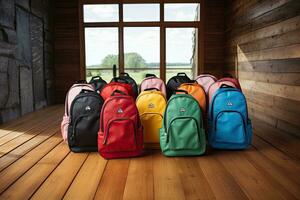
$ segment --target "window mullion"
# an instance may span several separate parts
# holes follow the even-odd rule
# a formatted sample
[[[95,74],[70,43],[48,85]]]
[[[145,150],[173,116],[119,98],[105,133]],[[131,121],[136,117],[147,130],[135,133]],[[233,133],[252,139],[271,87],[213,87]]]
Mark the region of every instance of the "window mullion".
[[[123,14],[123,4],[121,3],[119,3],[119,28],[118,26],[119,34],[119,73],[124,72],[124,31]]]
[[[163,4],[161,0],[160,7],[160,75],[161,79],[165,81],[166,79],[166,61],[165,57],[166,53],[166,41],[165,34],[164,17],[164,2]]]

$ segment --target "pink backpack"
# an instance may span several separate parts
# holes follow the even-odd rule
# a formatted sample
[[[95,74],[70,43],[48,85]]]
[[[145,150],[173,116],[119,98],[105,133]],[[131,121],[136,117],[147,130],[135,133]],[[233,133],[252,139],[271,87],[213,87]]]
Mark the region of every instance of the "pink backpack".
[[[210,103],[215,92],[224,84],[232,87],[237,88],[235,84],[230,81],[226,80],[221,80],[221,79],[211,85],[209,89],[208,96],[209,103]]]
[[[70,109],[72,102],[77,95],[79,94],[82,89],[88,90],[95,91],[95,87],[90,84],[82,83],[78,83],[73,85],[72,86],[67,93],[65,101],[65,111],[61,124],[61,131],[64,141],[68,141],[67,140],[69,121],[69,115]]]
[[[203,88],[206,94],[208,94],[209,89],[211,85],[217,81],[217,78],[214,76],[210,74],[202,74],[198,76],[197,76],[196,80],[198,84],[200,84]]]
[[[147,89],[151,88],[155,88],[161,91],[166,98],[166,88],[165,83],[161,79],[157,77],[153,74],[147,74],[143,81],[141,82],[140,87],[140,92],[141,92]]]

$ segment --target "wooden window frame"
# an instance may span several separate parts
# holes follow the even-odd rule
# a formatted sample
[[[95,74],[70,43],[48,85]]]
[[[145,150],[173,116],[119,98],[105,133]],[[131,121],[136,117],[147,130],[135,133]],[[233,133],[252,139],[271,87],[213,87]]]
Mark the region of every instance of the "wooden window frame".
[[[198,43],[196,44],[197,52],[196,50],[197,55],[196,60],[197,64],[197,68],[196,73],[198,75],[204,71],[204,5],[204,0],[79,0],[79,25],[80,47],[80,79],[86,79],[85,52],[85,36],[84,29],[87,27],[107,27],[118,28],[119,58],[119,73],[124,72],[125,67],[124,64],[124,27],[160,27],[160,78],[165,81],[166,79],[166,40],[165,36],[166,28],[197,28],[198,32]],[[160,21],[134,22],[123,22],[123,4],[138,4],[156,3],[160,3]],[[200,21],[164,21],[164,3],[200,3]],[[119,4],[119,22],[83,22],[83,4]]]

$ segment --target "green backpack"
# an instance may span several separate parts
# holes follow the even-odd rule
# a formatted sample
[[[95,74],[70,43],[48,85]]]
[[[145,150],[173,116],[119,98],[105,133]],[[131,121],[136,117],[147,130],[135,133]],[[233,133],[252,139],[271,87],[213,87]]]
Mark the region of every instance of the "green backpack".
[[[172,95],[168,103],[164,113],[163,124],[160,130],[160,144],[162,152],[166,156],[186,156],[201,155],[205,153],[206,145],[205,131],[203,126],[203,122],[201,110],[199,105],[196,99],[195,99],[185,91],[178,91],[187,93],[185,94],[176,94]]]

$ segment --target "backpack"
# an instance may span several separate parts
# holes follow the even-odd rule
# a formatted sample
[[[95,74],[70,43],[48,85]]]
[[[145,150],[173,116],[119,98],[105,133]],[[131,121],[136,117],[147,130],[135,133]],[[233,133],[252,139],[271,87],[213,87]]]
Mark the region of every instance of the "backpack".
[[[102,107],[104,100],[97,92],[89,90],[83,90],[73,99],[70,110],[70,123],[68,127],[68,143],[71,151],[76,152],[84,152],[97,151],[97,136],[99,129],[99,123],[100,111]]]
[[[221,86],[225,84],[226,85],[236,88],[236,83],[235,85],[232,81],[224,79],[221,79],[217,81],[210,86],[208,94],[208,102],[210,103],[212,99],[212,98],[215,93]]]
[[[167,86],[167,99],[169,99],[176,89],[183,83],[189,83],[191,81],[189,77],[184,73],[179,73],[175,76],[174,76],[168,80],[167,84],[166,88]]]
[[[237,89],[242,90],[239,82],[238,79],[231,77],[225,77],[218,80],[221,81],[228,81],[232,83],[233,85],[234,83],[235,88],[239,88]]]
[[[100,118],[100,127],[98,135],[98,150],[101,156],[106,159],[117,158],[122,158],[138,156],[142,154],[143,146],[143,130],[140,122],[138,110],[135,103],[134,99],[130,96],[126,94],[121,91],[116,90],[105,102],[102,108]]]
[[[159,143],[159,130],[161,127],[163,116],[164,111],[167,103],[165,97],[162,92],[155,88],[149,88],[141,92],[136,101],[136,103],[139,113],[140,118],[144,131],[144,143],[148,143],[149,147],[157,147],[157,145],[154,145]]]
[[[105,100],[110,97],[112,93],[116,90],[122,91],[124,93],[133,97],[135,97],[135,95],[132,89],[131,85],[128,84],[126,80],[123,81],[125,82],[111,82],[106,85],[105,85],[100,94],[104,100]],[[119,80],[120,80],[120,78],[116,78]]]
[[[248,147],[251,143],[252,133],[252,127],[250,119],[248,117],[247,105],[245,97],[239,89],[228,86],[223,84],[217,91],[214,95],[210,104],[209,111],[208,119],[209,131],[209,142],[212,147],[220,149],[244,149]]]
[[[93,77],[92,77],[89,83],[90,84],[92,84],[95,88],[96,91],[100,93],[102,89],[102,88],[108,83],[99,76],[95,76]]]
[[[202,111],[203,115],[206,111],[206,95],[203,89],[199,84],[195,83],[182,83],[178,88],[178,90],[184,90],[188,92],[188,94],[192,95],[198,102]]]
[[[161,91],[164,96],[166,97],[166,87],[164,81],[157,77],[153,74],[146,74],[146,76],[143,80],[140,85],[140,92],[141,92],[147,89],[152,88],[156,88]]]
[[[68,132],[68,128],[70,119],[70,116],[69,118],[71,104],[75,97],[79,94],[82,89],[94,91],[95,90],[93,86],[90,84],[88,84],[83,82],[81,83],[77,83],[71,86],[71,87],[67,93],[66,95],[65,102],[65,110],[61,124],[61,130],[62,136],[64,141],[67,141]]]
[[[120,78],[122,78],[126,80],[128,84],[130,84],[135,95],[135,99],[138,95],[138,86],[136,82],[133,78],[128,75],[130,74],[123,72],[119,73],[121,74]]]
[[[203,88],[206,94],[208,94],[209,87],[218,80],[217,79],[215,76],[214,76],[210,74],[206,73],[204,74],[202,74],[196,77],[198,78],[194,79],[196,80],[198,84],[200,84]]]
[[[162,129],[161,127],[160,132],[160,144],[162,152],[166,156],[184,156],[201,155],[205,153],[206,146],[205,131],[203,125],[202,113],[199,105],[197,101],[190,95],[185,91],[177,90],[177,92],[185,92],[185,94],[174,94],[169,100],[164,113]]]

